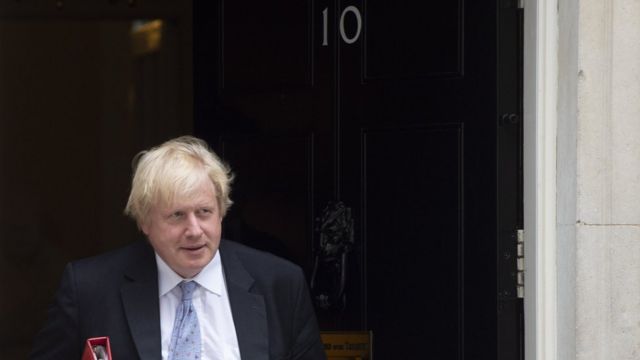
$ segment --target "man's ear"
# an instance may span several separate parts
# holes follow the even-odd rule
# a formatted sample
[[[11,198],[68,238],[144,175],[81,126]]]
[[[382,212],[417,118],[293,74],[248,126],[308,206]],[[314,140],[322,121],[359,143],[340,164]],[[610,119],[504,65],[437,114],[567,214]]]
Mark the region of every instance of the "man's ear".
[[[149,232],[150,225],[148,219],[141,221],[138,222],[138,227],[144,234],[148,236]]]

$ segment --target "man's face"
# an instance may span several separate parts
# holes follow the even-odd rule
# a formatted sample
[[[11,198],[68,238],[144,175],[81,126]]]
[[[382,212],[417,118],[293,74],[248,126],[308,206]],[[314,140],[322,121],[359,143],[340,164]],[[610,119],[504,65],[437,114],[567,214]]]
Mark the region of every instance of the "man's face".
[[[221,234],[221,218],[214,187],[209,179],[204,179],[199,187],[195,190],[195,195],[187,199],[176,198],[172,205],[166,206],[153,206],[150,211],[145,222],[141,226],[142,230],[147,236],[151,244],[160,257],[178,274],[185,278],[191,278],[198,274],[213,258],[219,246]]]

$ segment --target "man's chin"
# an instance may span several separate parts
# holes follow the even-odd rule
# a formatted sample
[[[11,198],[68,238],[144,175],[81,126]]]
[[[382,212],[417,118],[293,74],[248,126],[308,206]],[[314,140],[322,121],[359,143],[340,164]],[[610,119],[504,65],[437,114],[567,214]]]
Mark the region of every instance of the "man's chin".
[[[193,277],[199,273],[213,258],[210,254],[210,252],[204,252],[196,256],[192,254],[183,262],[182,266],[183,272],[190,275],[186,277]]]

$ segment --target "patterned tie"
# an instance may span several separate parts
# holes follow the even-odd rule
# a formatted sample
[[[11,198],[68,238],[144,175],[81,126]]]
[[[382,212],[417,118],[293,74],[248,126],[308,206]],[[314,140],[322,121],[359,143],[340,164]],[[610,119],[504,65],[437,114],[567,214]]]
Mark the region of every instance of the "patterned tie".
[[[176,310],[176,315],[169,350],[169,360],[187,360],[200,359],[201,340],[198,320],[196,311],[192,303],[192,299],[193,293],[199,284],[193,281],[183,282],[179,285],[182,290],[182,300]]]

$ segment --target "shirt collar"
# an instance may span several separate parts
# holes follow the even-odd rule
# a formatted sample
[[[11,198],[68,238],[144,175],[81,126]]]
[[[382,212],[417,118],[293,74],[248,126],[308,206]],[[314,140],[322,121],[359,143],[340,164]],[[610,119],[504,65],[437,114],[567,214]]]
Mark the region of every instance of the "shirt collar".
[[[219,248],[214,257],[194,278],[188,279],[183,278],[170,268],[162,258],[156,252],[155,254],[158,273],[158,279],[159,297],[163,296],[175,288],[181,282],[191,280],[195,281],[204,289],[219,296],[223,295],[224,284],[224,280],[221,261],[219,255],[220,251]]]

